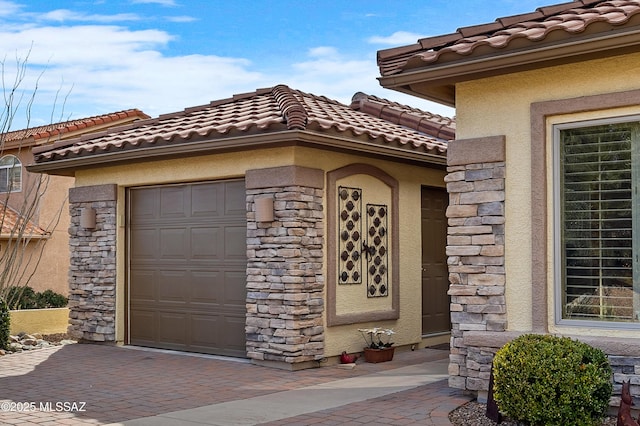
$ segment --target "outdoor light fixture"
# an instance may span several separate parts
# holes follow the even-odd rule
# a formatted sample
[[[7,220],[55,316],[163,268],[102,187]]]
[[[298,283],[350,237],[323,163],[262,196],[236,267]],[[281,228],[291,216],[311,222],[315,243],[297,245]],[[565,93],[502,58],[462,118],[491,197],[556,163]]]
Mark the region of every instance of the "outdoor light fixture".
[[[80,220],[80,226],[85,229],[92,229],[92,230],[96,228],[96,210],[90,207],[86,207],[81,209]]]
[[[256,222],[272,222],[274,219],[274,201],[272,197],[260,197],[255,199],[255,218]]]

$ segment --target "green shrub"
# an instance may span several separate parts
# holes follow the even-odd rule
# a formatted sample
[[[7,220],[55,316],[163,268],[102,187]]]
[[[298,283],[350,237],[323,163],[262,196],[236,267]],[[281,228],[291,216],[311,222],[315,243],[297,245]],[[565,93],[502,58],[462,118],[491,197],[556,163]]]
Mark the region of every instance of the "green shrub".
[[[2,297],[0,297],[0,349],[7,350],[9,345],[10,327],[10,318],[8,306]]]
[[[51,290],[45,290],[45,292],[37,293],[36,297],[37,301],[37,308],[57,308],[66,306],[68,302],[68,298],[62,295]]]
[[[548,335],[536,335],[528,334],[520,337],[507,344],[497,352],[494,361],[494,397],[501,411],[514,420],[529,422],[534,425],[594,425],[599,423],[608,407],[612,389],[611,379],[612,371],[606,356],[602,351],[575,340]]]
[[[35,292],[30,286],[12,286],[7,289],[7,297],[6,295],[7,304],[11,310],[30,309],[55,308],[67,306],[68,299],[64,296],[51,290],[46,290],[43,292]]]
[[[30,286],[13,286],[8,288],[6,300],[8,306],[10,310],[27,309],[35,309],[37,306],[37,296],[35,291]]]

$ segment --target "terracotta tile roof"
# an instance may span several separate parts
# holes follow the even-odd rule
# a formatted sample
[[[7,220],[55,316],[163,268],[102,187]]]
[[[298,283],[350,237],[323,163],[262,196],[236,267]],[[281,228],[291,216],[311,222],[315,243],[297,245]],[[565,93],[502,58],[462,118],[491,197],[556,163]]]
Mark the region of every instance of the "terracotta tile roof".
[[[300,131],[306,134],[323,134],[350,140],[353,145],[364,144],[445,159],[446,155],[446,141],[453,138],[452,131],[440,130],[448,127],[452,130],[453,121],[366,95],[357,95],[358,99],[365,96],[367,105],[380,105],[379,110],[404,112],[403,120],[394,122],[370,108],[360,111],[356,100],[353,108],[325,97],[317,96],[279,85],[275,87],[239,95],[175,113],[164,115],[100,133],[87,134],[78,139],[58,142],[50,146],[34,148],[36,167],[44,163],[95,156],[95,161],[100,163],[100,156],[104,154],[111,156],[144,148],[147,154],[150,148],[175,147],[184,151],[190,145],[204,145],[209,149],[220,147],[240,149],[250,147],[247,138],[236,139],[240,136],[257,136],[290,131]],[[291,136],[283,136],[280,141],[291,140]],[[418,122],[419,126],[412,127],[408,122]]]
[[[378,64],[382,76],[391,76],[407,70],[430,65],[461,61],[466,57],[496,54],[500,50],[520,50],[544,43],[559,43],[585,34],[611,32],[622,26],[640,24],[640,0],[579,0],[539,8],[530,13],[499,18],[495,22],[458,29],[455,33],[421,39],[414,45],[378,51]]]
[[[453,118],[445,117],[427,112],[421,110],[366,94],[359,92],[352,97],[351,108],[368,114],[392,123],[412,129],[424,134],[447,141],[455,139],[455,121]]]
[[[51,234],[32,222],[33,221],[21,222],[24,220],[18,212],[7,206],[6,207],[0,203],[0,219],[1,221],[0,238],[16,238],[22,236],[26,238],[39,238],[47,236]]]
[[[108,125],[129,118],[146,119],[151,118],[138,109],[130,109],[101,115],[45,125],[19,130],[7,132],[0,136],[6,142],[23,141],[27,139],[32,138],[35,143],[41,142],[53,137],[62,137],[64,134],[91,128],[92,127]]]

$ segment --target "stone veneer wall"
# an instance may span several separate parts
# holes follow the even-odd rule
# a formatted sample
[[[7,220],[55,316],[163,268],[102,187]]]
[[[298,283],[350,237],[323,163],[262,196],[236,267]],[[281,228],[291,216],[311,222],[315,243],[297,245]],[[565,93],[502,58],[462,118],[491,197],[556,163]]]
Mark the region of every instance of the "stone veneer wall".
[[[95,186],[71,188],[69,192],[69,205],[71,218],[69,230],[70,237],[69,302],[69,323],[68,332],[75,338],[86,341],[107,342],[115,342],[116,280],[116,201],[117,189],[116,185],[101,185]],[[84,229],[80,222],[81,211],[86,208],[93,208],[96,212],[96,229]]]
[[[477,392],[480,400],[486,397],[492,360],[499,348],[524,333],[507,331],[505,295],[506,276],[504,262],[504,186],[505,182],[504,137],[491,137],[469,140],[461,140],[450,142],[448,150],[448,174],[445,179],[450,197],[450,205],[447,211],[449,225],[447,247],[450,285],[452,328],[451,349],[449,369],[449,383],[451,387]],[[630,381],[632,395],[637,398],[640,393],[640,346],[635,339],[609,337],[567,336],[602,349],[607,355],[613,371],[612,379],[614,386],[611,406],[619,406],[621,386],[624,381]],[[547,333],[546,318],[538,318],[546,315],[546,309],[533,310],[534,324],[543,324],[530,332]],[[544,186],[540,181],[533,185]],[[544,176],[539,170],[537,175]]]
[[[469,332],[505,332],[507,325],[505,290],[504,237],[504,211],[505,189],[504,136],[469,140],[459,140],[450,142],[448,150],[448,174],[445,178],[450,199],[447,211],[448,225],[447,250],[450,286],[452,327],[449,372],[449,386],[456,388],[475,391],[488,389],[491,362],[493,354],[489,348],[468,345],[465,341],[465,334]]]
[[[247,201],[247,310],[246,325],[247,353],[254,363],[289,369],[297,369],[316,366],[318,361],[324,357],[324,332],[323,321],[325,284],[323,275],[324,233],[323,192],[324,171],[294,166],[267,169],[251,170],[246,173]],[[272,197],[274,201],[274,220],[270,222],[257,222],[255,212],[255,198]]]

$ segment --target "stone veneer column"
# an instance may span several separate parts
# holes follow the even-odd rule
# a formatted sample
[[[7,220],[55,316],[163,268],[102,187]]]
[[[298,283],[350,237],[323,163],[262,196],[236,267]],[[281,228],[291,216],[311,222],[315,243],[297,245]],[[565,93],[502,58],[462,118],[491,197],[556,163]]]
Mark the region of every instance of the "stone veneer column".
[[[273,168],[247,171],[246,177],[247,199],[247,307],[246,327],[247,353],[254,363],[292,370],[317,366],[317,361],[324,357],[324,329],[323,325],[324,297],[323,257],[324,247],[323,195],[324,171],[295,166]],[[270,222],[256,222],[254,199],[271,196],[274,200],[274,220]]]
[[[69,189],[69,204],[71,219],[69,230],[70,237],[69,300],[70,317],[68,331],[73,337],[84,341],[115,342],[116,278],[116,207],[117,185],[100,185],[98,186],[77,187]],[[81,226],[80,220],[82,209],[95,208],[96,222],[95,229],[86,229]]]
[[[464,339],[466,332],[504,332],[507,326],[505,290],[504,239],[505,162],[505,140],[502,136],[476,139],[458,140],[448,143],[448,174],[445,178],[450,199],[447,211],[448,224],[447,251],[449,272],[452,328],[449,373],[449,383],[451,387],[468,390],[487,390],[491,363],[494,352],[488,348],[467,346]]]

